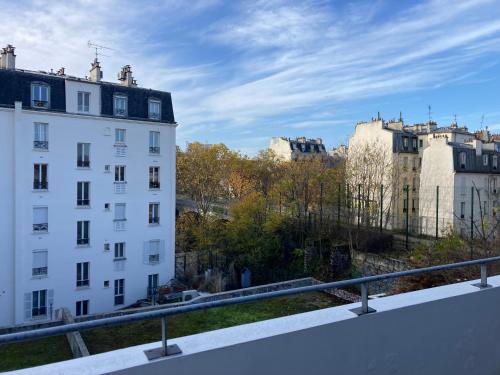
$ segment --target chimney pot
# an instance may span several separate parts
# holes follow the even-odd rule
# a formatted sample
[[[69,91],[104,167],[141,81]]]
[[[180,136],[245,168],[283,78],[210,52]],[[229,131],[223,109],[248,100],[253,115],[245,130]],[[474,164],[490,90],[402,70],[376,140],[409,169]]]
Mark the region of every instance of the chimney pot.
[[[103,72],[101,70],[100,64],[97,58],[95,58],[93,62],[91,64],[90,76],[90,80],[96,82],[100,82],[103,76]]]
[[[130,87],[131,86],[137,86],[137,81],[133,78],[132,74],[132,70],[130,65],[126,65],[124,66],[123,66],[121,71],[118,75],[118,79],[122,85]]]
[[[15,69],[15,60],[16,56],[14,52],[16,48],[9,44],[4,48],[3,48],[0,54],[1,58],[0,59],[0,68],[7,69]]]

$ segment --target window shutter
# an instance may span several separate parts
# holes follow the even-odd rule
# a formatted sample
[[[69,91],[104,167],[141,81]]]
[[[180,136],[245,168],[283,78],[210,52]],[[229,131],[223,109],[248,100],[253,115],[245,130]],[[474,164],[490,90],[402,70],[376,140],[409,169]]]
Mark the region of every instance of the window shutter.
[[[31,293],[25,293],[24,301],[25,319],[31,319],[32,315],[31,316],[32,310],[32,299]]]
[[[36,224],[41,224],[48,223],[48,208],[46,207],[35,207],[33,211],[33,223]]]
[[[47,267],[48,259],[48,252],[46,251],[37,251],[33,252],[33,268],[38,268]]]
[[[124,220],[125,218],[125,204],[115,204],[115,219],[118,220]]]
[[[145,264],[149,264],[150,246],[149,240],[144,242],[143,257],[143,263]]]

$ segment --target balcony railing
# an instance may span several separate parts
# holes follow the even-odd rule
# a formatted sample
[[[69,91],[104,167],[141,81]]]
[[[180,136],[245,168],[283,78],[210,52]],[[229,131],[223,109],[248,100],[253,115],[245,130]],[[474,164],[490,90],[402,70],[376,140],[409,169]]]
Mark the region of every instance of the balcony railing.
[[[32,308],[32,316],[35,317],[44,316],[47,314],[47,310],[46,306],[41,306],[43,307]]]
[[[127,154],[127,146],[124,144],[116,144],[114,145],[115,149],[115,156],[120,157],[125,157]]]
[[[149,255],[149,260],[148,258],[149,264],[155,264],[159,263],[159,258],[160,260],[159,254],[152,254],[154,255]]]
[[[90,199],[77,199],[77,206],[89,206],[90,204]]]
[[[36,232],[48,231],[48,223],[36,223],[38,224],[33,224],[33,231]]]
[[[89,243],[89,238],[81,238],[77,239],[77,245],[88,245]]]
[[[36,190],[47,190],[48,188],[48,181],[44,180],[40,181],[41,180],[34,180],[33,185],[33,189]]]
[[[76,285],[78,287],[84,287],[89,286],[89,280],[87,279],[83,279],[85,280],[77,280]]]
[[[48,273],[48,267],[35,267],[37,268],[32,268],[32,276],[46,276]]]
[[[158,146],[150,146],[149,149],[149,153],[152,154],[159,154],[160,152],[160,147]]]
[[[90,161],[88,160],[77,160],[77,167],[82,168],[89,168],[90,166]]]
[[[48,141],[34,141],[33,148],[34,146],[34,149],[44,150],[48,150]]]
[[[158,217],[151,217],[149,220],[149,224],[159,224],[160,222],[160,218]]]
[[[127,183],[123,181],[124,182],[114,182],[114,189],[116,194],[122,194],[126,193],[127,189]]]
[[[114,222],[114,227],[115,231],[122,231],[126,230],[126,219],[119,219],[121,220],[116,219]]]
[[[32,106],[38,108],[48,108],[48,101],[42,100],[32,100]]]
[[[491,287],[487,282],[487,265],[500,262],[500,256],[488,258],[422,268],[345,280],[269,292],[200,303],[191,304],[175,307],[166,307],[161,309],[138,312],[138,313],[85,321],[57,326],[0,335],[0,344],[27,341],[39,338],[59,335],[78,331],[151,319],[161,319],[162,341],[162,346],[145,352],[146,356],[151,360],[170,355],[183,353],[177,345],[167,346],[167,317],[193,311],[206,310],[212,308],[234,305],[286,296],[297,295],[302,293],[349,287],[359,285],[361,290],[361,306],[350,311],[359,316],[374,312],[376,311],[368,306],[368,291],[370,283],[385,280],[397,279],[404,277],[467,267],[480,266],[481,282],[471,285],[481,290]],[[115,295],[115,305],[124,304],[124,295]]]
[[[160,187],[160,182],[158,181],[150,181],[149,184],[149,189],[159,189]]]

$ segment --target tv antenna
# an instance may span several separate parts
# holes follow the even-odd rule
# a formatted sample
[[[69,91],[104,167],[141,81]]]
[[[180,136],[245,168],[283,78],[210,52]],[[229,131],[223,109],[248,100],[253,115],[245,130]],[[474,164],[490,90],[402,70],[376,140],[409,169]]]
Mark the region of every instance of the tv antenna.
[[[483,129],[484,119],[484,113],[481,117],[481,129]]]
[[[428,111],[429,125],[431,122],[431,112],[432,114],[431,109],[431,105],[428,105]]]
[[[95,56],[97,60],[99,56],[111,57],[108,55],[106,55],[101,52],[103,50],[107,50],[114,51],[114,49],[104,46],[93,43],[89,40],[87,43],[87,45],[90,49],[91,48],[95,49]]]

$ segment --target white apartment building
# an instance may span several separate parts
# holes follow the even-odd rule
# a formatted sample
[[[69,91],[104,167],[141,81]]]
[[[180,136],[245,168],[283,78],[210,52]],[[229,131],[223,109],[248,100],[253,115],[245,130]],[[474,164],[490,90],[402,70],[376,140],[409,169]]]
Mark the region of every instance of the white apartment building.
[[[158,285],[164,284],[174,277],[175,193],[175,124],[170,93],[137,87],[129,65],[124,67],[117,83],[103,82],[98,60],[93,61],[89,79],[69,76],[62,69],[55,73],[33,72],[15,68],[14,48],[10,46],[2,50],[0,64],[0,175],[1,208],[0,213],[0,327],[52,318],[55,309],[66,307],[76,316],[122,308],[148,296]]]

